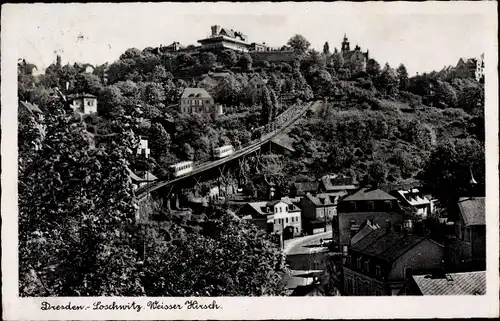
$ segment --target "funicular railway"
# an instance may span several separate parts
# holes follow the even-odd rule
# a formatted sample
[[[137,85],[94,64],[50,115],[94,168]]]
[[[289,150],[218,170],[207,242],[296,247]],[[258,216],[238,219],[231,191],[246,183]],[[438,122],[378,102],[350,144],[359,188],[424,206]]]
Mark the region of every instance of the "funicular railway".
[[[228,155],[219,159],[212,158],[192,163],[192,170],[176,177],[172,175],[158,179],[158,180],[142,187],[136,190],[136,196],[139,200],[145,197],[150,193],[161,188],[172,185],[197,176],[207,171],[213,170],[228,163],[236,160],[242,157],[256,152],[261,149],[263,145],[270,142],[270,140],[295,123],[312,107],[321,102],[318,101],[314,102],[308,102],[301,106],[292,106],[276,117],[275,122],[259,128],[255,132],[260,133],[260,137],[256,138],[237,149],[233,149]]]

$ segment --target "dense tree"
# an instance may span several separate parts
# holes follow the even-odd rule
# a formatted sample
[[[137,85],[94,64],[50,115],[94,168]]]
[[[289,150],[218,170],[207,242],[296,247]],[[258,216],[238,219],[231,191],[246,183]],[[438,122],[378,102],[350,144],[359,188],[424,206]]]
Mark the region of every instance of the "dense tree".
[[[485,161],[484,144],[474,139],[453,139],[440,142],[433,151],[423,174],[423,177],[430,186],[433,192],[445,206],[450,205],[456,202],[460,196],[470,196],[471,190],[471,170],[476,181],[483,185],[482,195],[475,196],[484,196],[485,166]]]
[[[165,94],[163,86],[157,83],[151,82],[152,83],[147,83],[145,87],[144,100],[147,104],[159,106],[163,106],[162,105],[165,100]]]
[[[379,89],[379,90],[388,95],[390,95],[394,94],[398,87],[398,78],[395,70],[387,63],[386,63],[385,67],[377,78],[376,85]]]
[[[250,71],[252,68],[252,64],[253,62],[251,56],[247,53],[243,53],[239,58],[239,59],[238,63],[241,68],[246,71]]]
[[[380,184],[384,182],[387,176],[387,169],[383,162],[378,161],[371,164],[368,170],[368,175],[369,183],[376,187]]]
[[[261,93],[261,97],[260,101],[262,106],[261,115],[261,125],[265,125],[271,122],[272,120],[272,116],[274,113],[273,106],[271,98],[269,91],[267,87],[264,87]]]
[[[400,64],[397,69],[397,73],[399,82],[399,90],[402,91],[407,91],[409,87],[409,82],[408,73],[404,64]]]
[[[79,123],[73,123],[64,113],[61,105],[52,105],[51,114],[46,115],[46,134],[43,141],[38,141],[39,148],[22,152],[19,170],[19,290],[21,296],[106,296],[143,295],[137,270],[135,244],[126,227],[133,223],[135,215],[132,191],[126,167],[127,150],[133,150],[133,142],[127,130],[117,133],[116,140],[107,148],[98,145]]]
[[[323,54],[326,55],[330,55],[330,48],[328,42],[325,42],[324,46],[323,47]]]
[[[123,114],[123,108],[122,106],[124,102],[122,94],[119,88],[113,85],[104,88],[101,92],[99,96],[98,113],[103,116],[113,116],[119,114]]]
[[[455,107],[458,101],[457,98],[457,94],[454,88],[447,82],[437,81],[435,84],[435,89],[434,102],[435,106],[442,107]]]
[[[371,58],[372,59],[368,59],[367,64],[366,71],[369,76],[374,77],[378,77],[381,71],[380,68],[380,64],[375,60]]]
[[[344,64],[344,60],[342,54],[343,53],[335,52],[332,56],[331,63],[333,67],[336,71],[340,70],[343,66]]]
[[[76,93],[87,93],[91,94],[98,95],[102,89],[102,85],[99,78],[93,74],[81,73],[75,76],[75,81],[73,91]]]
[[[145,263],[146,293],[151,296],[246,296],[283,295],[280,270],[283,270],[283,257],[277,247],[265,232],[228,214],[223,214],[221,218],[211,219],[203,225],[201,234],[191,233],[186,238],[169,244],[162,238],[156,240],[149,250],[150,254]],[[212,216],[218,215],[210,210]],[[210,252],[210,258],[206,257]]]
[[[220,81],[214,89],[215,98],[218,102],[231,105],[232,104],[237,104],[242,90],[242,86],[235,77],[231,75],[231,76],[226,77]]]
[[[303,54],[309,49],[310,43],[304,36],[297,34],[288,40],[287,45],[291,47],[295,50],[296,50],[298,54]]]
[[[232,67],[237,63],[238,59],[238,58],[235,52],[231,50],[227,49],[225,50],[223,50],[219,55],[218,59],[221,63],[227,67]]]
[[[215,65],[217,58],[213,53],[208,52],[204,52],[200,54],[200,62],[204,68],[209,69]]]

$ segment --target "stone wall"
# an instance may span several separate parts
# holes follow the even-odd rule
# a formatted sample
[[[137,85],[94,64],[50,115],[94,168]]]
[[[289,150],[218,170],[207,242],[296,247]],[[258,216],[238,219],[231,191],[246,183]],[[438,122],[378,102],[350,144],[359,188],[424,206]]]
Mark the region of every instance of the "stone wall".
[[[254,62],[264,61],[273,62],[293,62],[296,58],[295,52],[293,51],[267,51],[259,52],[253,51],[255,52],[250,52],[250,54]]]

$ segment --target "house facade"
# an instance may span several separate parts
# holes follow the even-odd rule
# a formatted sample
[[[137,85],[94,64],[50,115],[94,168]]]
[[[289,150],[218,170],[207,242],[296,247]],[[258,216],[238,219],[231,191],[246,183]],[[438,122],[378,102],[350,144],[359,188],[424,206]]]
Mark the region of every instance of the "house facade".
[[[381,190],[368,187],[365,187],[352,194],[340,200],[337,206],[337,214],[332,221],[332,235],[334,244],[344,253],[346,253],[351,242],[351,238],[359,231],[363,223],[369,220],[376,223],[383,223],[389,221],[394,226],[403,223],[404,215],[396,198]]]
[[[455,235],[450,241],[448,248],[449,266],[452,271],[472,271],[485,269],[486,263],[486,235],[485,212],[485,202],[484,197],[477,197],[465,198],[459,198],[457,206],[459,215],[458,219],[455,223]]]
[[[196,113],[205,114],[215,114],[217,115],[222,114],[222,106],[214,104],[214,100],[208,92],[203,88],[185,88],[183,93],[180,99],[179,105],[181,113],[188,113],[192,114]]]
[[[356,46],[354,50],[350,50],[350,42],[345,34],[341,46],[341,51],[344,61],[344,66],[348,66],[352,71],[359,72],[365,72],[368,59],[369,59],[369,51],[362,52],[360,47]]]
[[[432,214],[433,210],[433,202],[424,195],[417,189],[413,188],[408,190],[398,190],[394,192],[394,195],[398,197],[402,204],[411,208],[415,211],[416,216],[421,219],[426,219],[429,214]]]
[[[308,193],[301,199],[300,204],[304,220],[304,224],[307,220],[309,222],[316,221],[320,222],[323,228],[315,232],[323,231],[325,225],[331,222],[337,214],[337,205],[340,198],[345,194],[326,193],[314,195]],[[316,231],[308,231],[313,233]]]
[[[240,215],[254,224],[265,230],[269,233],[281,233],[289,238],[302,234],[302,228],[301,209],[288,200],[284,199],[267,202],[253,202],[245,204],[240,211]]]
[[[70,103],[70,107],[76,112],[84,114],[97,114],[97,106],[98,102],[97,100],[97,96],[91,94],[85,93],[81,93],[79,94],[73,94],[67,96],[68,100]]]
[[[397,233],[386,227],[386,229],[375,229],[350,247],[346,261],[342,267],[343,277],[343,294],[347,296],[353,295],[358,296],[386,296],[397,295],[405,285],[407,281],[413,274],[431,273],[438,270],[442,267],[444,255],[444,247],[430,239],[406,233]]]
[[[204,39],[197,40],[201,45],[200,50],[209,50],[214,51],[228,49],[240,52],[248,52],[250,44],[247,40],[248,40],[247,36],[240,32],[236,31],[232,29],[224,28],[218,25],[212,25],[211,28],[211,32],[210,36]]]
[[[317,192],[319,184],[318,182],[310,181],[296,181],[298,182],[294,182],[290,188],[290,195],[293,197],[302,197],[306,195],[306,193],[309,193],[314,194]]]

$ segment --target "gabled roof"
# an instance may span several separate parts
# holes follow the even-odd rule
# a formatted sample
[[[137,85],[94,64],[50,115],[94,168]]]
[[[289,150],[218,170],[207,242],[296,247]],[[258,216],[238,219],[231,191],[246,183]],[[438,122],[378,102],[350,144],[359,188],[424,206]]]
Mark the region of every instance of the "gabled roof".
[[[477,272],[451,273],[446,274],[444,277],[434,277],[430,275],[416,275],[412,276],[415,283],[423,295],[484,295],[486,292],[486,271],[479,271]]]
[[[396,200],[396,198],[385,192],[379,189],[374,189],[366,187],[364,187],[355,193],[344,198],[343,201],[366,201],[389,200]]]
[[[30,112],[34,114],[35,113],[43,114],[43,113],[36,104],[33,104],[26,101],[19,101],[19,105],[23,107]]]
[[[208,92],[203,88],[185,88],[185,89],[181,97],[182,98],[212,98]]]
[[[398,195],[399,195],[412,206],[414,206],[430,204],[430,200],[425,197],[422,193],[420,193],[418,189],[412,189],[410,190],[399,190],[397,191]]]
[[[389,231],[382,229],[376,229],[369,233],[363,238],[351,246],[351,250],[363,253],[365,254],[392,262],[396,260],[413,247],[425,240],[426,238],[410,234],[406,235],[402,233],[398,233],[393,231]]]
[[[213,86],[216,86],[218,84],[217,80],[216,80],[208,75],[207,74],[204,78],[197,83],[200,84],[205,84]]]
[[[359,230],[351,239],[351,245],[352,245],[356,243],[360,240],[362,239],[372,232],[372,231],[380,229],[380,226],[374,222],[370,221],[372,220],[367,220],[362,224],[360,229]]]
[[[485,225],[485,206],[484,197],[476,197],[472,198],[460,198],[458,204],[460,214],[464,221],[466,226],[475,225]]]
[[[329,206],[336,205],[341,195],[339,192],[338,195],[336,195],[332,193],[321,193],[314,196],[311,193],[307,193],[305,197],[309,200],[317,207]]]
[[[250,78],[249,82],[256,84],[260,84],[265,85],[267,84],[267,80],[266,80],[262,78],[258,75],[255,75]]]

